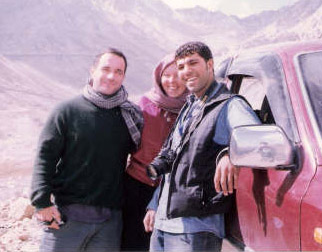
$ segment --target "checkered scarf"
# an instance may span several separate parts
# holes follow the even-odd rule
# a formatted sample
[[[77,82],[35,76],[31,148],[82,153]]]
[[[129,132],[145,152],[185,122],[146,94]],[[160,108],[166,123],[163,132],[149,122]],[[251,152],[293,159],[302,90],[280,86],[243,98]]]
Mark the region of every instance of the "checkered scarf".
[[[84,87],[83,92],[83,96],[98,107],[106,109],[110,109],[119,106],[121,110],[122,115],[128,128],[130,135],[136,146],[138,148],[141,138],[141,133],[143,126],[143,116],[142,112],[138,106],[128,100],[128,94],[123,86],[113,95],[111,96],[104,95],[98,92],[94,91],[92,87],[89,84]]]

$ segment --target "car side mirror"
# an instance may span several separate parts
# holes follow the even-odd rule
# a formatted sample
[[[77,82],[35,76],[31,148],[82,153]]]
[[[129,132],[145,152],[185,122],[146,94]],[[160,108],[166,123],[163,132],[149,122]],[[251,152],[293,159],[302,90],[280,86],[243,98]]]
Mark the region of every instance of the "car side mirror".
[[[287,137],[283,130],[279,127],[275,125],[254,125],[250,126],[242,126],[234,128],[231,135],[229,147],[229,157],[233,165],[240,167],[260,168],[261,169],[274,168],[291,169],[295,167],[294,161],[295,151],[290,140]]]

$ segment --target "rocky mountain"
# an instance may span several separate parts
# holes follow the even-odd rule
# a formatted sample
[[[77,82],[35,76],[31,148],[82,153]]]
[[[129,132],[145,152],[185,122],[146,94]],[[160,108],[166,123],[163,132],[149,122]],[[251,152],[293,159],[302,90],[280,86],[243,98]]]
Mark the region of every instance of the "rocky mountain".
[[[275,11],[267,11],[244,18],[226,15],[220,12],[212,12],[200,7],[173,11],[160,0],[0,0],[0,7],[0,175],[1,199],[0,251],[33,251],[38,247],[40,230],[33,219],[11,216],[22,211],[29,202],[27,198],[32,164],[40,131],[49,112],[57,103],[77,94],[86,82],[90,65],[96,55],[109,46],[116,47],[123,51],[128,59],[128,69],[125,84],[130,94],[139,95],[150,88],[152,71],[160,58],[186,41],[201,40],[210,45],[216,57],[220,57],[231,50],[256,46],[268,43],[314,39],[322,39],[322,0],[300,0],[291,6],[287,6]]]
[[[279,10],[275,11],[264,12],[260,14],[248,17],[242,20],[241,21],[244,27],[248,29],[255,27],[254,32],[250,34],[249,38],[244,41],[243,47],[251,47],[261,45],[267,43],[273,43],[285,41],[292,41],[309,39],[320,39],[321,37],[320,32],[322,28],[322,18],[321,14],[322,0],[310,0],[306,1],[302,0],[289,7],[284,7]]]
[[[237,44],[241,37],[245,38],[245,34],[244,28],[237,19],[233,16],[228,16],[223,13],[219,11],[213,12],[214,11],[209,11],[201,7],[196,7],[192,9],[182,9],[177,11],[178,16],[180,21],[184,23],[189,24],[194,30],[193,32],[189,31],[191,39],[196,40],[200,40],[204,41],[215,48],[214,54],[221,54],[221,51],[226,51],[228,47]]]
[[[228,51],[235,48],[246,48],[271,43],[286,41],[291,41],[307,39],[321,39],[321,25],[322,19],[321,12],[322,0],[301,0],[290,6],[286,6],[276,11],[266,11],[243,18],[239,18],[235,16],[228,16],[220,12],[210,12],[200,7],[189,9],[179,10],[181,20],[184,22],[189,22],[194,26],[203,27],[199,33],[199,36],[210,44],[219,51],[218,55],[224,54]]]
[[[123,9],[120,5],[122,1],[61,0],[55,1],[19,0],[15,1],[3,0],[0,4],[1,21],[0,26],[0,53],[14,61],[22,61],[43,72],[53,79],[68,85],[83,86],[87,79],[89,67],[95,55],[103,51],[109,46],[120,48],[127,55],[129,63],[128,79],[130,91],[143,90],[151,81],[151,72],[158,60],[166,53],[165,49],[169,44],[167,37],[157,32],[149,34],[149,30],[156,30],[148,23],[148,28],[142,29],[144,25],[143,20],[126,11],[121,12],[118,8]],[[138,5],[139,13],[141,1],[126,1]],[[159,22],[163,22],[160,17]]]
[[[125,83],[131,93],[139,94],[148,89],[151,84],[151,74],[154,67],[162,56],[173,50],[180,44],[190,40],[200,40],[204,41],[213,47],[215,54],[221,55],[231,48],[240,47],[246,47],[279,41],[318,38],[321,25],[321,16],[318,11],[322,4],[322,0],[300,0],[292,6],[287,6],[276,11],[269,11],[243,18],[228,16],[220,12],[212,12],[199,7],[174,11],[159,0],[50,0],[46,1],[30,0],[1,0],[0,5],[0,53],[11,60],[25,63],[47,75],[54,80],[69,85],[81,87],[87,80],[89,66],[94,56],[109,46],[120,48],[128,57],[129,69]]]
[[[322,18],[321,20],[322,14],[322,6],[320,6],[316,11],[305,20],[305,22],[300,22],[295,26],[290,29],[290,33],[292,33],[297,34],[297,38],[302,39],[322,39]]]
[[[30,167],[34,154],[36,148],[38,135],[46,117],[48,116],[48,111],[60,101],[69,97],[75,94],[76,90],[71,87],[61,85],[60,83],[55,82],[36,70],[25,64],[11,61],[1,56],[0,57],[0,99],[1,103],[0,116],[0,177],[11,174],[22,168]]]
[[[48,0],[44,1],[34,0],[0,0],[0,97],[1,101],[0,116],[1,123],[0,128],[0,161],[4,164],[10,164],[12,160],[31,160],[39,131],[49,111],[54,104],[78,92],[87,81],[89,67],[95,55],[103,51],[108,46],[117,47],[127,55],[129,65],[125,85],[131,95],[139,95],[151,87],[151,72],[160,58],[184,42],[192,40],[202,40],[211,46],[215,56],[219,57],[231,50],[281,41],[313,39],[321,39],[322,29],[322,0],[300,0],[292,6],[287,6],[275,11],[267,11],[244,18],[226,15],[220,12],[212,12],[200,7],[173,11],[160,0]]]

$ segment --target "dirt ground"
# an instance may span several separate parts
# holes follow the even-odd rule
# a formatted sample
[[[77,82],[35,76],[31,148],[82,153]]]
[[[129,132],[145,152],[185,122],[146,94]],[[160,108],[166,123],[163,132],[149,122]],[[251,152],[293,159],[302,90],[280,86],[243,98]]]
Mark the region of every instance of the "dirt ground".
[[[31,168],[21,168],[18,163],[15,167],[3,164],[2,163],[0,174],[0,252],[15,252],[19,251],[26,252],[34,252],[38,251],[41,234],[41,228],[33,217],[34,209],[30,204],[29,197],[29,192],[31,177]],[[224,241],[222,252],[238,251],[226,241]]]
[[[6,171],[6,164],[1,164],[0,183],[0,187],[1,191],[0,196],[0,251],[9,252],[21,251],[25,252],[38,251],[41,231],[36,221],[32,217],[34,212],[34,208],[30,206],[29,195],[29,191],[31,175],[31,169],[16,169],[13,167]]]

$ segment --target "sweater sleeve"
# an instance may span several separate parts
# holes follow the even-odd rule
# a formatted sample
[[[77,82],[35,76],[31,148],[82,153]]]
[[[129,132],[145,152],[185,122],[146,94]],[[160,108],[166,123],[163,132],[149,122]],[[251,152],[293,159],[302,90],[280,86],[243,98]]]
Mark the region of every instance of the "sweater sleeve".
[[[51,199],[52,187],[52,179],[55,174],[56,166],[60,159],[63,151],[65,138],[65,124],[62,111],[57,107],[49,117],[40,135],[36,157],[34,165],[31,187],[31,200],[32,204],[38,208],[43,208],[48,207],[52,205]]]

